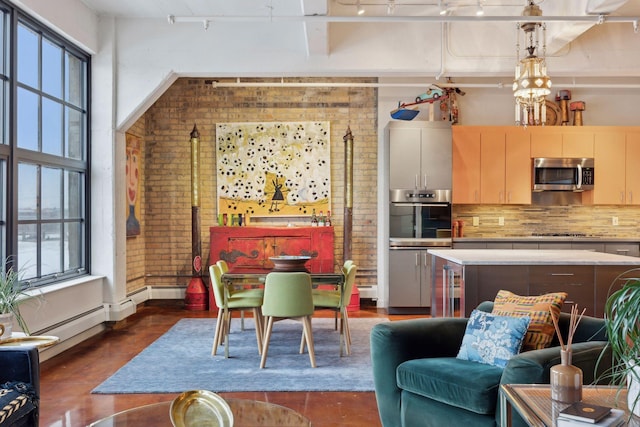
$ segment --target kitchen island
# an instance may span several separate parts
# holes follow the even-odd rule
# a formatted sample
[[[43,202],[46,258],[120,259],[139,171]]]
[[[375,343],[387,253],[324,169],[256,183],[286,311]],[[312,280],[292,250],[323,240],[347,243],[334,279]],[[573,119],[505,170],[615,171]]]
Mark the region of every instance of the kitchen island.
[[[457,249],[449,250],[431,249],[427,251],[432,257],[432,316],[468,315],[482,301],[494,299],[497,292],[502,289],[509,290],[519,295],[537,295],[553,292],[567,292],[568,296],[563,310],[568,312],[573,304],[577,304],[580,310],[585,307],[587,315],[602,317],[604,304],[614,281],[614,287],[619,287],[621,283],[617,278],[640,276],[640,270],[630,271],[635,268],[640,268],[640,259],[635,257],[581,250],[545,250]]]

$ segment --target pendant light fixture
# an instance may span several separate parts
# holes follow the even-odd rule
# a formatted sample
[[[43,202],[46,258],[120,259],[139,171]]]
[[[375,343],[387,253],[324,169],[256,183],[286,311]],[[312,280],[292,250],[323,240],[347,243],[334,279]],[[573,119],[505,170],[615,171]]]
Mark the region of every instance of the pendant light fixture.
[[[546,96],[550,94],[552,82],[547,73],[546,60],[546,24],[538,22],[527,22],[517,25],[516,50],[516,59],[515,78],[513,84],[513,91],[516,102],[515,109],[515,120],[517,125],[544,125],[546,121]],[[531,17],[542,16],[542,11],[532,0],[529,0],[521,16]],[[520,29],[524,35],[524,49],[527,54],[521,61],[520,56]],[[542,33],[542,44],[540,57],[540,29]]]

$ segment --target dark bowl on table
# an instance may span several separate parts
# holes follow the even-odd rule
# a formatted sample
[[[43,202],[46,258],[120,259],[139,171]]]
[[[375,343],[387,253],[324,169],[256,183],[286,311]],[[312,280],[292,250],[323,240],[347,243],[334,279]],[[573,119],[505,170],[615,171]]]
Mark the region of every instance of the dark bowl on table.
[[[271,271],[278,272],[309,272],[305,266],[306,262],[312,258],[309,256],[277,256],[268,258],[274,263],[274,267]]]

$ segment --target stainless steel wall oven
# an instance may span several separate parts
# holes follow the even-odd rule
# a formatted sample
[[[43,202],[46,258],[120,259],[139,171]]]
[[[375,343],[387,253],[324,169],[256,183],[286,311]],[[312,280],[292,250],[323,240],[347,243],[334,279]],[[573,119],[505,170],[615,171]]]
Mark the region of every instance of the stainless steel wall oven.
[[[451,190],[390,190],[389,235],[389,313],[428,313],[432,302],[431,285],[431,258],[426,251],[430,248],[450,248],[452,244],[451,237]]]
[[[451,230],[451,215],[450,190],[390,190],[390,237],[392,246],[402,245],[419,246],[426,244],[430,246],[440,246],[434,243],[432,239],[445,238],[449,239],[448,243],[444,242],[446,246],[450,246]]]

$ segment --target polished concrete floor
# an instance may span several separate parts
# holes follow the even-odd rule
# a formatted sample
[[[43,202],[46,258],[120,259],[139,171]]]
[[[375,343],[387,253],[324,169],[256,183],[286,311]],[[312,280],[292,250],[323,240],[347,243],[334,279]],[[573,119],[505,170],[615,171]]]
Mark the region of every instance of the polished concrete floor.
[[[97,336],[41,364],[41,402],[40,427],[74,427],[83,426],[117,412],[145,404],[172,400],[178,394],[153,394],[99,395],[89,393],[93,389],[165,332],[180,319],[186,317],[215,317],[215,312],[187,311],[182,308],[180,302],[170,303],[152,303],[141,306],[136,314]],[[243,392],[239,393],[221,393],[222,396],[253,399],[270,402],[292,408],[310,419],[314,427],[351,426],[380,426],[374,392]],[[363,301],[360,310],[350,312],[350,317],[388,317],[393,320],[415,316],[389,316],[382,310],[367,306]],[[334,316],[332,311],[316,311],[316,316]]]

